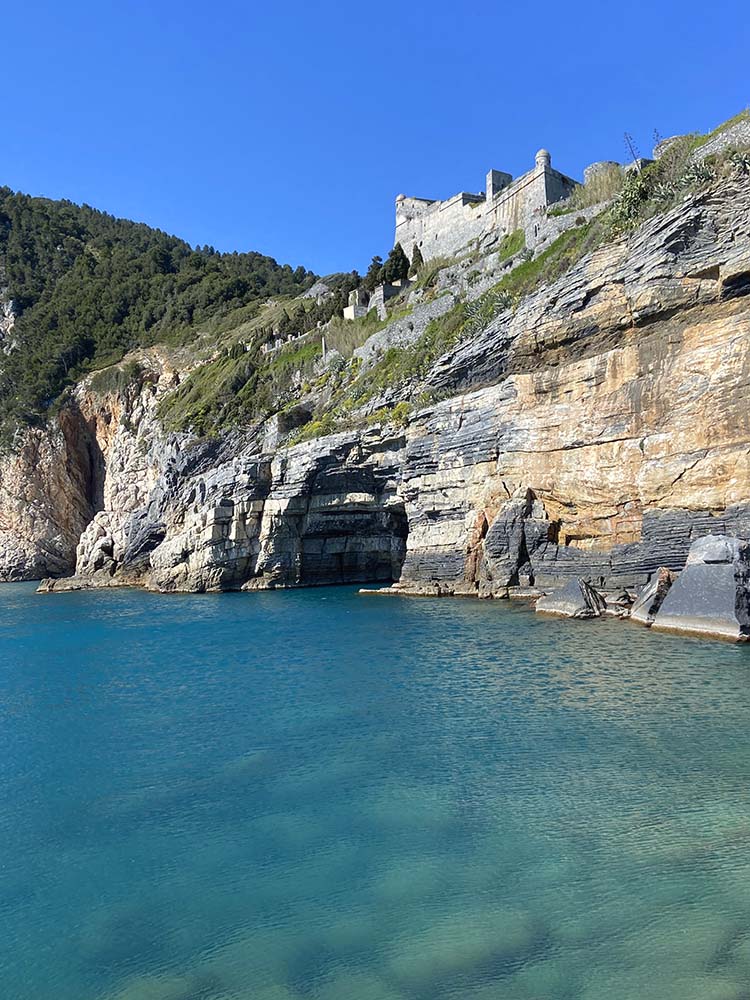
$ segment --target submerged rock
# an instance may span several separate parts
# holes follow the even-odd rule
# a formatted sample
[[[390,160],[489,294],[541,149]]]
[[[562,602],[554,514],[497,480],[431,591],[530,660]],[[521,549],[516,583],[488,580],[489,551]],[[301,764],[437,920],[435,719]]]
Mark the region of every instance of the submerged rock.
[[[719,535],[707,535],[692,543],[685,567],[669,590],[654,620],[653,627],[660,630],[678,631],[729,639],[737,641],[750,639],[750,542],[735,537]]]
[[[122,579],[115,579],[105,571],[100,571],[88,576],[75,574],[70,576],[57,578],[49,577],[42,579],[37,588],[37,593],[57,593],[96,589],[107,587],[121,587],[127,585]]]
[[[573,578],[566,583],[564,587],[548,595],[541,597],[536,603],[536,611],[571,618],[588,618],[601,616],[605,611],[606,603],[603,597],[582,578]]]
[[[387,969],[388,977],[405,991],[434,996],[437,988],[466,976],[473,976],[487,969],[499,971],[512,967],[532,955],[543,939],[540,927],[528,913],[512,909],[474,910],[468,908],[437,922],[420,933],[402,940],[392,954]]]
[[[654,577],[641,591],[633,604],[630,613],[631,619],[645,625],[650,626],[653,622],[677,575],[665,567],[660,567]]]

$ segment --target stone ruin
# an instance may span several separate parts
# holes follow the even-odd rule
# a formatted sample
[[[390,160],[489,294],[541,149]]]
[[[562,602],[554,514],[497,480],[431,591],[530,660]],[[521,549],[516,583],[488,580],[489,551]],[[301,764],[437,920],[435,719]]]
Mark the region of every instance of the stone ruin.
[[[348,304],[342,312],[345,319],[353,320],[363,317],[372,309],[376,309],[381,320],[387,317],[386,302],[393,298],[410,287],[412,283],[408,278],[404,278],[380,284],[370,294],[362,287],[355,289],[349,294]]]

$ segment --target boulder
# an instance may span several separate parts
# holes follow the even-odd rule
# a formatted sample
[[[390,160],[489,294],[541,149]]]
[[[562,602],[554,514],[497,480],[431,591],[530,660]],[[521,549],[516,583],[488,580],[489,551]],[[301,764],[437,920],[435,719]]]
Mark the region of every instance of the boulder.
[[[650,626],[653,622],[676,577],[675,573],[664,567],[660,567],[650,581],[641,591],[632,606],[630,613],[631,619],[645,625]]]
[[[503,506],[490,525],[484,540],[484,575],[490,584],[489,591],[506,589],[511,586],[530,587],[534,582],[530,558],[532,553],[549,539],[551,526],[543,504],[529,488],[520,487],[510,501]]]
[[[631,595],[625,588],[615,593],[604,593],[601,595],[605,601],[605,614],[621,618],[627,617],[634,600]]]
[[[669,590],[654,620],[653,629],[677,631],[738,641],[750,639],[750,541],[723,535],[707,535],[695,541],[691,546],[686,565]]]
[[[605,609],[606,603],[603,597],[582,578],[572,578],[560,589],[539,599],[536,605],[536,611],[571,618],[588,618],[601,616]]]

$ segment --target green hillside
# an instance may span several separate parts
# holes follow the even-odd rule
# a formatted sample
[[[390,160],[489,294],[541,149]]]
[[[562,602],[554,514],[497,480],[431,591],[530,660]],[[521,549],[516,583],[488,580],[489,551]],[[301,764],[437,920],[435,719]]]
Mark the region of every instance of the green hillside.
[[[13,300],[17,318],[13,334],[15,348],[0,356],[0,422],[39,423],[65,388],[86,372],[118,361],[130,349],[163,341],[189,341],[196,328],[218,324],[232,313],[248,320],[270,296],[295,296],[312,284],[315,276],[300,266],[295,270],[259,253],[220,254],[210,247],[194,248],[184,241],[149,226],[117,218],[84,205],[27,196],[0,187],[0,287],[5,287],[4,296]]]

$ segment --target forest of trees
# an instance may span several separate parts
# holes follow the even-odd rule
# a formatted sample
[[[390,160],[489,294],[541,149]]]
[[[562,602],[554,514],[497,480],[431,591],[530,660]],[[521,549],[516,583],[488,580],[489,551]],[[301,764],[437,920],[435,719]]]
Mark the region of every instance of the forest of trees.
[[[66,388],[89,371],[116,363],[131,349],[177,338],[189,339],[194,329],[274,296],[295,296],[311,286],[316,276],[300,267],[295,270],[259,253],[219,253],[210,246],[192,248],[189,243],[143,224],[119,219],[85,205],[31,197],[0,186],[0,290],[13,301],[16,320],[11,340],[0,354],[0,426],[41,422]],[[385,260],[375,256],[364,279],[356,272],[331,276],[332,295],[305,308],[301,302],[289,304],[275,327],[260,331],[261,338],[306,332],[342,313],[350,291],[362,284],[371,291],[377,284],[407,276],[411,263],[398,243]],[[412,250],[411,273],[423,263]]]
[[[301,267],[295,270],[259,253],[220,254],[211,247],[193,248],[184,241],[143,224],[118,219],[84,205],[31,197],[0,187],[0,287],[5,286],[17,314],[13,337],[16,347],[0,357],[0,421],[39,422],[64,388],[86,371],[117,361],[130,349],[154,343],[242,307],[278,295],[296,295],[312,284],[315,276]]]

